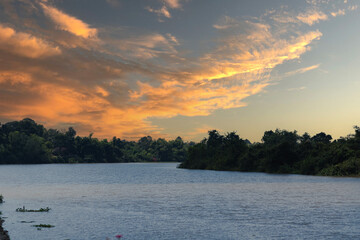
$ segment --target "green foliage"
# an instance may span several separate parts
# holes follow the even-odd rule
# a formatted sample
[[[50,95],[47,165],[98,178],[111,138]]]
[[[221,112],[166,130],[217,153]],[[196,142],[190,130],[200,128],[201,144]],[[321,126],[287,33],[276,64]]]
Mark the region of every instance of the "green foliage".
[[[1,125],[0,123],[0,164],[21,164],[64,163],[105,163],[128,162],[153,162],[162,161],[181,162],[186,160],[189,144],[184,142],[180,137],[170,141],[163,139],[154,140],[149,136],[142,138],[137,142],[121,140],[115,137],[110,141],[106,139],[102,140],[93,137],[92,133],[88,136],[83,137],[77,136],[74,128],[69,127],[67,131],[60,131],[53,129],[47,129],[30,119],[23,119],[25,120],[11,122]]]
[[[209,136],[199,143],[190,147],[188,151],[188,158],[178,167],[193,169],[232,170],[245,171],[253,171],[275,173],[290,173],[314,175],[343,176],[360,176],[360,131],[359,127],[355,126],[355,134],[331,142],[332,137],[322,132],[317,134],[312,137],[306,132],[303,136],[299,136],[296,131],[291,132],[284,130],[266,131],[262,139],[262,143],[249,144],[247,140],[243,140],[233,132],[222,136],[215,130],[209,131]]]
[[[330,166],[320,171],[320,175],[331,176],[360,176],[360,159],[358,158],[351,158],[339,164],[338,164]]]
[[[239,138],[240,137],[233,132],[229,133],[225,136],[220,135],[216,130],[211,130],[213,131],[209,131],[209,138],[202,141],[201,142],[190,147],[188,153],[188,158],[179,166],[183,168],[202,169],[225,170],[239,170],[239,159],[243,158],[243,156],[247,154],[249,149],[247,145],[247,141]]]
[[[174,140],[167,141],[161,138],[155,140],[148,136],[140,138],[139,141],[127,141],[114,137],[110,141],[94,138],[92,133],[84,137],[76,136],[76,131],[71,127],[66,131],[60,131],[53,129],[47,129],[28,118],[21,121],[9,122],[0,126],[0,164],[83,163],[147,162],[183,162],[179,167],[195,169],[229,170],[240,171],[257,171],[275,173],[289,173],[340,176],[359,176],[360,142],[360,130],[359,126],[354,126],[355,133],[333,141],[331,136],[321,132],[311,137],[307,132],[300,137],[295,131],[278,130],[265,132],[261,143],[251,144],[247,139],[243,140],[234,132],[222,135],[216,130],[209,131],[209,136],[199,143],[186,143],[179,137]]]
[[[0,195],[0,203],[3,203],[3,197],[4,196]]]

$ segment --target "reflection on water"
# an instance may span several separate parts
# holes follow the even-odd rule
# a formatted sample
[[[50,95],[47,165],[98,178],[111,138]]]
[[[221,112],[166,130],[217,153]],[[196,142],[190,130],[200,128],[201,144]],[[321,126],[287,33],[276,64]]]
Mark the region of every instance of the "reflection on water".
[[[357,239],[360,234],[360,178],[337,178],[289,175],[274,175],[259,173],[220,172],[177,169],[175,163],[147,164],[108,164],[20,165],[0,166],[0,194],[4,195],[6,202],[0,206],[0,210],[6,218],[5,227],[9,232],[12,240],[75,239],[115,239],[115,234],[122,234],[124,239],[276,239]],[[14,210],[23,206],[29,209],[38,209],[42,207],[53,208],[49,213],[19,213]],[[31,226],[35,224],[54,224],[56,228],[38,230]]]

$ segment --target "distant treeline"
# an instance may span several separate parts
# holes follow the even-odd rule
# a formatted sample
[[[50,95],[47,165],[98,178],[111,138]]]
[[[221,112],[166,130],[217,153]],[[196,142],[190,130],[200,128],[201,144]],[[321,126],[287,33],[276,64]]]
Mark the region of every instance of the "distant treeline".
[[[64,131],[60,131],[53,129],[47,129],[42,126],[31,119],[27,118],[20,121],[9,122],[0,126],[0,164],[33,164],[56,163],[107,163],[122,162],[169,161],[180,162],[185,160],[188,148],[191,143],[184,143],[180,137],[170,141],[161,138],[154,140],[149,136],[141,138],[138,142],[131,141],[127,141],[114,137],[109,142],[107,139],[101,140],[92,137],[92,134],[86,137],[76,136],[76,131],[71,127]]]
[[[322,132],[311,137],[307,132],[301,136],[295,131],[278,130],[265,132],[261,143],[251,143],[247,140],[243,140],[234,132],[222,135],[215,130],[209,131],[209,136],[199,143],[185,143],[179,136],[174,140],[167,141],[161,138],[154,140],[149,136],[141,138],[137,141],[127,141],[114,137],[110,140],[93,138],[91,133],[88,137],[76,136],[76,131],[71,127],[63,131],[48,129],[29,118],[19,121],[15,121],[0,125],[0,164],[32,164],[55,163],[104,163],[127,162],[156,162],[161,161],[182,162],[180,168],[258,172],[279,173],[289,173],[315,175],[344,176],[360,176],[360,127],[354,126],[355,133],[333,141],[331,136]]]
[[[181,168],[196,169],[223,170],[253,172],[282,173],[288,173],[314,175],[341,176],[360,176],[360,127],[354,126],[355,133],[343,138],[333,141],[331,136],[321,132],[311,137],[307,132],[300,137],[296,131],[291,132],[286,130],[266,131],[260,143],[249,144],[248,140],[243,140],[233,132],[229,133],[224,136],[220,134],[215,130],[209,132],[209,136],[199,143],[189,148],[188,157],[180,166]]]

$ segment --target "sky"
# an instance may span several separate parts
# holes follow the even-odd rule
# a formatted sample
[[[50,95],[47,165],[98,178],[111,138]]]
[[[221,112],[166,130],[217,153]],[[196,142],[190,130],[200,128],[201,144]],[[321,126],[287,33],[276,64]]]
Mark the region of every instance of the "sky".
[[[207,136],[209,130],[215,129],[224,134],[234,131],[244,139],[259,142],[265,131],[278,129],[297,130],[299,134],[325,132],[335,139],[353,132],[353,125],[360,125],[360,78],[360,13],[359,2],[354,0],[271,0],[79,0],[0,0],[0,123],[30,118],[48,128],[65,129],[72,125],[80,136],[86,136],[92,133],[99,139],[116,136],[122,139],[133,140],[149,135],[155,138],[173,139],[180,136],[187,141],[198,141]]]

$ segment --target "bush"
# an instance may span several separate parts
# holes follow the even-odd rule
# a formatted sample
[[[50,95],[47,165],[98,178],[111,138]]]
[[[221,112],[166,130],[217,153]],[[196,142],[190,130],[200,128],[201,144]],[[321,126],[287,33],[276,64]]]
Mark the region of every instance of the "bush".
[[[360,159],[358,158],[351,158],[343,162],[329,167],[324,169],[320,172],[320,175],[329,176],[359,176],[360,174]]]

